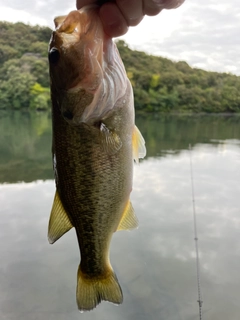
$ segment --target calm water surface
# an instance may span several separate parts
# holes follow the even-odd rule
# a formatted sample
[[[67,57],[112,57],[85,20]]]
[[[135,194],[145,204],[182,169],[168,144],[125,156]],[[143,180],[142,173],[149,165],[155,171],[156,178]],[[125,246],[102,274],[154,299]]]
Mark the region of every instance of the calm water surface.
[[[240,282],[240,148],[240,117],[208,116],[137,116],[137,123],[146,140],[148,155],[135,169],[134,180],[134,188],[131,198],[140,223],[139,229],[130,232],[124,231],[118,232],[114,235],[111,247],[111,261],[123,289],[124,299],[123,305],[117,306],[104,302],[94,311],[82,314],[78,312],[75,300],[76,276],[79,260],[79,253],[75,233],[72,229],[52,246],[47,242],[47,225],[55,190],[51,162],[51,129],[50,116],[46,113],[37,114],[0,112],[0,283],[0,320],[63,320],[90,319],[115,320],[130,319],[191,320],[198,319],[197,288],[191,188],[189,142],[193,146],[192,154],[201,269],[201,287],[203,298],[203,319],[215,320],[239,320],[240,308],[239,300]]]

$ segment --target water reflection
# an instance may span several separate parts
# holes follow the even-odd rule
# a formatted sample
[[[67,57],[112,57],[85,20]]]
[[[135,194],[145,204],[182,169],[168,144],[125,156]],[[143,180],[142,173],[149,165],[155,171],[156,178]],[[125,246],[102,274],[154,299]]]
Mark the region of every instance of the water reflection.
[[[51,159],[51,123],[50,114],[42,112],[43,113],[16,112],[8,112],[0,111],[0,181],[1,183],[23,181],[28,182],[40,179],[52,179],[53,177]]]
[[[49,158],[50,138],[50,130],[47,125],[41,135],[34,134],[37,130],[30,127],[31,120],[25,120],[25,126],[14,121],[17,128],[13,135],[9,134],[6,126],[0,141],[5,150],[1,158],[1,181],[5,183],[0,186],[0,254],[1,258],[0,271],[0,318],[12,320],[48,319],[52,320],[103,319],[136,319],[191,320],[198,319],[197,293],[190,176],[190,167],[188,147],[189,141],[194,145],[192,153],[201,265],[201,280],[204,304],[204,320],[238,320],[240,311],[238,295],[240,287],[239,273],[240,261],[240,246],[238,241],[240,224],[239,208],[240,204],[240,150],[239,146],[240,140],[239,123],[235,120],[214,119],[216,126],[209,120],[197,118],[202,127],[197,138],[190,134],[195,129],[191,122],[180,126],[178,117],[175,121],[175,130],[168,128],[173,126],[171,120],[145,119],[139,118],[137,123],[147,140],[150,151],[148,158],[135,168],[134,185],[132,201],[140,222],[140,229],[130,232],[123,231],[115,233],[111,248],[111,260],[122,287],[124,295],[124,304],[117,307],[109,303],[103,303],[94,311],[82,314],[77,311],[75,299],[76,274],[79,261],[79,253],[75,234],[73,229],[51,246],[47,242],[47,225],[55,188],[53,180],[42,181],[48,177],[47,172],[39,168],[48,168],[50,173],[51,165],[40,161]],[[30,158],[34,159],[31,170],[21,170],[21,176],[14,170],[13,161],[24,167],[24,160],[31,164]],[[28,183],[6,183],[18,180],[29,181],[37,176],[41,180]],[[5,175],[2,176],[4,161],[10,161],[10,168],[5,164]],[[165,133],[157,136],[158,126]],[[13,172],[11,179],[7,180],[7,172]],[[3,135],[11,140],[4,142]],[[43,121],[40,117],[35,123]],[[13,136],[18,134],[14,143]],[[22,142],[20,137],[27,139]],[[152,133],[147,132],[148,127]]]
[[[53,179],[51,159],[51,120],[50,113],[8,112],[0,110],[0,183],[9,182],[11,183],[21,181],[29,182],[41,179]],[[240,137],[240,116],[189,116],[143,115],[139,114],[136,119],[137,124],[141,131],[146,141],[147,149],[147,157],[163,156],[167,153],[177,154],[182,150],[188,149],[189,142],[193,146],[200,143],[210,143],[217,146],[226,140],[233,139],[237,141]]]

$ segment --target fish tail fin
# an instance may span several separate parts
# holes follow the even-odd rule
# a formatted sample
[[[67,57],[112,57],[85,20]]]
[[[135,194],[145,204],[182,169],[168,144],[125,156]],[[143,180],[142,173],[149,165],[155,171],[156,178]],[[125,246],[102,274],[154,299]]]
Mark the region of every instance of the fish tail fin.
[[[123,298],[122,291],[117,278],[114,272],[111,268],[104,274],[104,276],[94,278],[84,274],[81,270],[81,266],[79,266],[78,273],[77,285],[76,296],[78,308],[81,311],[89,311],[93,309],[103,300],[111,302],[115,304],[122,304]]]

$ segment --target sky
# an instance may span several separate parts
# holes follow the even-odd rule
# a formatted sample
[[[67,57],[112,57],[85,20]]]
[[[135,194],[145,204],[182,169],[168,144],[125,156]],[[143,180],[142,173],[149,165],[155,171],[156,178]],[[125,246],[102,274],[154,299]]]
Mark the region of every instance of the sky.
[[[226,72],[240,75],[240,9],[239,0],[185,0],[185,3],[179,8],[171,10],[164,10],[158,15],[154,17],[144,17],[143,21],[136,27],[130,28],[127,34],[121,38],[127,42],[130,48],[146,52],[151,54],[165,57],[175,61],[185,60],[190,66],[211,71]],[[75,0],[70,1],[62,0],[7,0],[0,0],[0,20],[14,22],[20,21],[34,25],[38,24],[48,26],[53,28],[53,17],[60,15],[64,15],[75,8]]]

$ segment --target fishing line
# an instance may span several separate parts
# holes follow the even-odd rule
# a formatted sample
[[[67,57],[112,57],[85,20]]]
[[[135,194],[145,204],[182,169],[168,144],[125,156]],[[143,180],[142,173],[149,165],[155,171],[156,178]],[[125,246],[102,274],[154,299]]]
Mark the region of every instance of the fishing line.
[[[193,212],[194,232],[195,249],[196,253],[196,262],[197,278],[198,296],[198,300],[197,300],[199,307],[199,319],[202,320],[203,320],[202,313],[202,309],[203,301],[201,292],[200,273],[200,267],[199,256],[198,243],[197,224],[196,214],[195,201],[194,183],[193,180],[193,172],[192,159],[191,150],[192,152],[191,144],[189,144],[189,150],[190,164],[191,182],[192,196]]]

